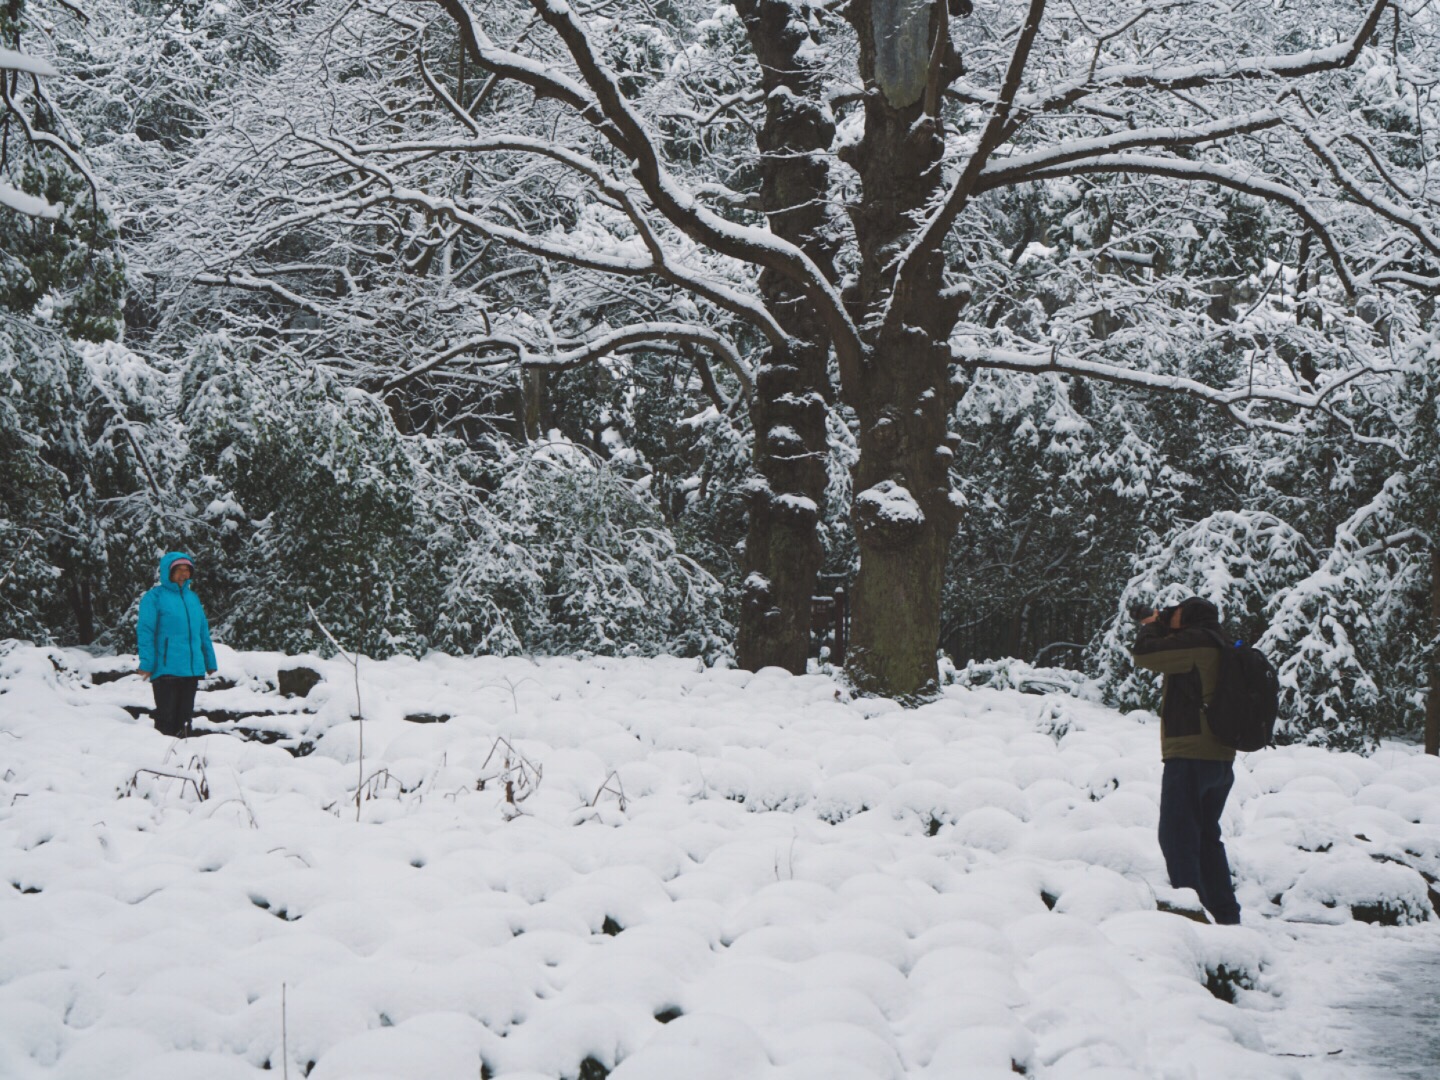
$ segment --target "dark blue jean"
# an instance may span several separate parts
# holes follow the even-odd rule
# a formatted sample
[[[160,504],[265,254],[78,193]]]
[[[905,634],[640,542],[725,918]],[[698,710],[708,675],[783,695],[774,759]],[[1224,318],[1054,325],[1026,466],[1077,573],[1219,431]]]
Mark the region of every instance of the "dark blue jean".
[[[155,703],[155,709],[152,715],[156,732],[169,737],[188,737],[191,733],[191,725],[199,677],[157,676],[151,680]]]
[[[1164,763],[1160,806],[1159,840],[1172,887],[1194,889],[1203,905],[1218,924],[1238,924],[1240,912],[1233,888],[1226,851],[1221,839],[1220,818],[1233,781],[1233,765],[1229,762],[1193,759],[1170,759]]]

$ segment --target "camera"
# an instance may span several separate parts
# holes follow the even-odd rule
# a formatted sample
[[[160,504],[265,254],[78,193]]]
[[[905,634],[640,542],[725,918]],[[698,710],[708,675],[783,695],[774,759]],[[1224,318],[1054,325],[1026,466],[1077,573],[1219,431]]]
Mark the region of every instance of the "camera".
[[[1158,623],[1168,628],[1177,607],[1173,606],[1162,609],[1156,609],[1148,604],[1134,603],[1127,608],[1128,615],[1134,622],[1143,622],[1155,616]]]

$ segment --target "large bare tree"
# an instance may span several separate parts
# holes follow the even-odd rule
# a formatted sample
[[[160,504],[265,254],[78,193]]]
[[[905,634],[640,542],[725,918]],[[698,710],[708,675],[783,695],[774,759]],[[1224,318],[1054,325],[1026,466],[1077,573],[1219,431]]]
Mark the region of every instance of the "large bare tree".
[[[825,481],[826,410],[841,407],[859,439],[852,516],[860,552],[848,672],[863,691],[920,693],[935,680],[942,574],[962,503],[951,493],[949,415],[969,369],[977,366],[1102,379],[1206,400],[1244,424],[1291,428],[1296,409],[1327,409],[1339,391],[1387,374],[1391,344],[1416,321],[1406,295],[1440,287],[1440,232],[1428,85],[1436,18],[1423,3],[1327,1],[1295,13],[1272,1],[1183,0],[1138,8],[1102,0],[808,2],[743,0],[733,8],[630,2],[416,0],[321,6],[305,17],[310,51],[263,91],[216,159],[254,198],[202,245],[203,280],[265,292],[326,317],[358,318],[344,274],[286,254],[300,236],[354,236],[415,271],[446,267],[446,330],[373,385],[390,390],[423,373],[510,364],[534,373],[645,349],[683,350],[718,390],[745,396],[754,426],[754,465],[740,662],[803,669]],[[1259,279],[1201,256],[1208,235],[1247,218],[1266,229]],[[1219,349],[1244,369],[1196,363]]]

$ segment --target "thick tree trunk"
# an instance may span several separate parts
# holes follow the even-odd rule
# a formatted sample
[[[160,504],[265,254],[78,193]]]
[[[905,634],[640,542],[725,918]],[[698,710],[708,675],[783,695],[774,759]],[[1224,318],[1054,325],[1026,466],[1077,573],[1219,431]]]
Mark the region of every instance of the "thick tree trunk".
[[[1431,755],[1440,755],[1440,649],[1432,645],[1429,667],[1426,713],[1425,752]],[[1432,635],[1440,633],[1440,547],[1431,547],[1431,585],[1430,624]]]
[[[751,412],[754,428],[754,463],[759,476],[751,482],[748,493],[749,514],[744,581],[737,647],[738,666],[751,670],[774,665],[798,674],[805,672],[809,649],[811,600],[823,554],[817,531],[825,484],[825,402],[810,382],[804,357],[787,364],[773,354],[757,377],[756,397]]]
[[[948,353],[942,341],[924,340],[921,332],[906,335],[915,340],[877,348],[875,366],[863,381],[863,393],[850,397],[860,423],[860,457],[855,469],[853,517],[860,554],[860,568],[852,591],[853,625],[846,669],[858,690],[902,696],[926,692],[936,681],[943,575],[958,515],[949,490],[950,449],[946,440]]]
[[[744,589],[738,630],[737,663],[744,669],[779,666],[798,674],[805,672],[809,648],[811,598],[823,555],[817,531],[826,488],[828,343],[821,320],[799,292],[779,275],[766,270],[759,283],[765,302],[795,343],[789,348],[772,350],[757,373],[751,416],[754,435],[753,460],[757,475],[749,490]],[[767,97],[766,120],[756,138],[762,155],[760,198],[772,231],[803,248],[827,273],[834,262],[833,230],[827,228],[828,165],[824,154],[834,137],[834,124],[822,95],[822,76],[803,13],[787,0],[742,0],[736,5],[761,64]]]
[[[949,47],[943,5],[910,8],[894,0],[872,0],[849,8],[861,45],[861,71],[866,83],[864,138],[842,154],[862,179],[862,199],[850,208],[860,252],[860,273],[845,297],[858,324],[865,328],[868,363],[862,372],[847,373],[845,395],[858,417],[860,457],[855,470],[853,516],[860,553],[860,570],[852,592],[853,624],[846,669],[858,690],[904,696],[925,692],[935,683],[943,573],[958,514],[950,497],[947,425],[950,404],[948,335],[958,303],[943,297],[943,258],[937,251],[909,261],[904,280],[895,280],[895,267],[915,233],[915,224],[942,193],[943,133],[930,87],[947,83],[959,70]]]

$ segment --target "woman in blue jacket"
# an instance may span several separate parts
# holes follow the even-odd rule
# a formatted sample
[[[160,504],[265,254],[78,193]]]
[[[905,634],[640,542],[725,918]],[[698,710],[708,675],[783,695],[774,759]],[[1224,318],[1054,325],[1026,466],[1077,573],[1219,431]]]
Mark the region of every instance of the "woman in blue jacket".
[[[155,701],[154,721],[157,732],[170,737],[185,737],[189,732],[199,677],[215,673],[217,663],[203,606],[189,585],[194,566],[187,554],[172,551],[161,558],[159,566],[160,584],[147,591],[140,601],[137,629],[139,673],[152,683]]]

